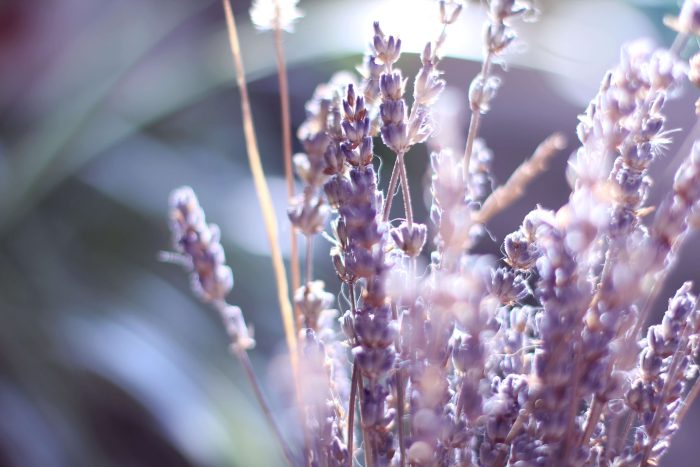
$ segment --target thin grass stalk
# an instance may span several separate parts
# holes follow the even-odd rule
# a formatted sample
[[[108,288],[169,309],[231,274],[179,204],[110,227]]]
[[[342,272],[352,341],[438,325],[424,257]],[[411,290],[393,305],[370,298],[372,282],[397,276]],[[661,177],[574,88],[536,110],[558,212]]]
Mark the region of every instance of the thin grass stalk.
[[[294,317],[288,294],[289,293],[284,264],[279,246],[277,231],[277,221],[271,197],[262,166],[254,128],[252,113],[241,55],[238,35],[235,23],[235,19],[229,0],[222,0],[224,9],[231,51],[235,66],[237,83],[241,94],[241,106],[243,117],[243,124],[248,158],[258,199],[260,204],[271,253],[271,257],[276,283],[281,316],[283,323],[286,341],[288,347],[297,400],[301,400],[300,388],[298,374],[298,359],[297,340],[294,325]]]
[[[478,134],[481,117],[481,111],[472,109],[463,160],[464,179],[468,185],[469,183],[469,166],[475,140]],[[494,53],[489,50],[482,64],[481,73],[482,79],[486,80],[488,78]]]
[[[283,44],[283,32],[281,28],[279,19],[280,13],[279,1],[275,1],[275,14],[278,18],[277,25],[274,29],[274,40],[278,73],[278,83],[280,94],[280,101],[284,167],[288,198],[291,200],[295,194],[294,180],[292,168],[292,138],[289,93],[289,88]],[[301,287],[301,280],[299,250],[298,238],[294,228],[290,228],[290,274],[293,292]],[[294,310],[297,329],[301,329],[301,309],[295,305]]]
[[[382,221],[386,222],[389,220],[390,212],[398,182],[399,178],[400,171],[397,163],[395,163],[393,167],[388,189],[387,190],[386,200],[383,209]]]
[[[351,464],[354,465],[354,433],[355,425],[354,427],[355,414],[356,400],[359,376],[359,367],[353,364],[351,382],[350,394],[349,399],[348,416],[347,439],[347,446]]]
[[[512,426],[505,440],[505,445],[508,446],[512,443],[513,439],[519,434],[523,426],[526,416],[526,412],[521,412],[518,416]],[[494,463],[494,467],[501,467],[505,466],[508,456],[507,451],[501,451],[496,459]]]
[[[404,378],[402,369],[399,369],[397,373],[397,415],[398,425],[399,451],[399,463],[400,467],[404,467],[406,463],[405,431],[403,422],[405,405],[404,392]]]
[[[372,444],[363,420],[362,413],[362,409],[365,405],[364,390],[364,382],[362,377],[359,377],[357,382],[358,384],[358,389],[361,393],[360,400],[360,420],[362,429],[363,437],[363,445],[365,464],[366,467],[369,467],[373,465],[373,457]]]
[[[504,184],[497,188],[485,201],[474,217],[477,222],[484,223],[505,209],[522,196],[525,190],[535,177],[547,169],[550,159],[565,148],[567,143],[565,136],[561,133],[554,133],[541,142],[535,150],[532,156],[518,167]]]
[[[680,409],[676,418],[676,422],[679,426],[683,419],[688,412],[694,401],[700,394],[700,376],[695,381],[693,386],[686,397]]]
[[[311,284],[313,277],[313,238],[310,234],[306,238],[306,252],[305,269],[306,281],[307,285]]]

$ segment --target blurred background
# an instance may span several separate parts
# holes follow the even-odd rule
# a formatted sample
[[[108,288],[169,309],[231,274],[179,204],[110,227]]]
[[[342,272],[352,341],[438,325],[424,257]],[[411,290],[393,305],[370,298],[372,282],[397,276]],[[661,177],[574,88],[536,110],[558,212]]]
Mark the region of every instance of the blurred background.
[[[289,416],[291,402],[280,362],[283,340],[266,240],[245,157],[239,103],[219,0],[0,0],[0,319],[0,466],[280,466],[281,456],[261,417],[240,367],[228,354],[226,336],[215,314],[191,296],[186,275],[178,267],[158,262],[158,252],[169,248],[166,201],[171,190],[186,183],[196,190],[211,222],[219,223],[236,284],[229,301],[242,307],[259,343],[251,355],[264,389],[289,433],[295,430]],[[527,45],[509,57],[503,88],[483,124],[482,134],[495,154],[495,176],[500,183],[552,131],[565,131],[570,146],[532,186],[525,197],[488,225],[495,241],[485,240],[479,249],[500,256],[499,243],[536,203],[555,209],[567,199],[568,189],[564,176],[566,159],[575,147],[576,117],[594,94],[605,69],[616,63],[621,43],[643,36],[668,46],[674,36],[662,26],[662,16],[677,11],[679,0],[541,0],[542,21],[519,28]],[[384,31],[402,36],[406,51],[399,65],[411,77],[419,67],[416,52],[437,34],[437,3],[417,0],[301,0],[306,16],[286,38],[294,128],[304,120],[304,104],[317,84],[328,80],[336,70],[354,70],[371,35],[372,20],[381,20]],[[271,34],[255,31],[248,18],[249,1],[234,0],[249,78],[259,141],[280,221],[282,247],[288,249],[277,87]],[[481,12],[472,4],[449,32],[443,70],[450,86],[439,106],[448,120],[442,135],[460,151],[467,125],[466,88],[479,67]],[[692,109],[698,92],[689,88],[668,107],[670,128],[681,128],[665,157],[654,166],[653,205],[668,188],[673,172],[698,133]],[[670,466],[697,466],[700,411],[696,403],[663,463]],[[668,296],[685,279],[699,279],[700,239],[691,237],[656,309],[658,320]],[[418,147],[407,157],[419,219],[425,219],[426,151]],[[339,290],[324,244],[317,241],[316,272],[335,291]],[[392,158],[376,145],[385,163]],[[386,184],[388,168],[379,173]]]

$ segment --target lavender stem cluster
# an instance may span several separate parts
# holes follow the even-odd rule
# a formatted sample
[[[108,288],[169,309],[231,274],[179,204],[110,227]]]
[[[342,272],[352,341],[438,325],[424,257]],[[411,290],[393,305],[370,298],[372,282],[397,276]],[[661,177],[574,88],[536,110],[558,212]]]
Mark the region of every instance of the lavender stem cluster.
[[[358,75],[340,73],[316,89],[298,134],[302,151],[293,157],[302,192],[289,201],[288,216],[295,232],[307,240],[306,278],[292,296],[299,311],[300,421],[306,435],[298,454],[287,455],[292,464],[327,467],[374,466],[657,466],[700,388],[700,307],[691,282],[684,283],[670,300],[660,324],[647,326],[648,317],[689,233],[700,225],[700,142],[696,142],[658,206],[648,205],[652,166],[665,154],[673,132],[664,113],[667,101],[678,96],[688,81],[700,88],[700,56],[683,58],[689,36],[700,33],[700,1],[688,0],[668,24],[680,34],[670,49],[663,49],[641,40],[623,46],[619,63],[607,73],[576,127],[580,146],[571,154],[566,175],[572,191],[563,206],[536,206],[502,242],[502,258],[478,252],[480,243],[490,241],[485,223],[517,198],[563,143],[561,135],[551,137],[500,187],[490,171],[494,154],[478,135],[480,118],[489,111],[501,81],[492,72],[517,39],[515,21],[536,11],[531,0],[487,0],[483,65],[466,95],[472,114],[465,128],[466,149],[461,158],[448,146],[430,154],[429,220],[415,218],[406,161],[408,151],[435,138],[437,104],[447,84],[439,65],[449,26],[457,23],[464,8],[463,2],[442,0],[436,15],[440,34],[423,47],[411,94],[406,92],[409,81],[397,66],[402,54],[402,40],[373,24],[371,40]],[[164,258],[182,265],[191,273],[193,293],[222,313],[234,350],[245,353],[254,344],[240,309],[225,303],[233,283],[216,226],[208,224],[191,188],[180,188],[170,197],[174,253]],[[313,274],[314,238],[332,241],[330,256],[341,293],[336,297]],[[397,158],[385,192],[381,192],[374,146],[381,141]],[[392,217],[392,199],[399,186],[403,196],[403,215]],[[296,2],[277,1],[297,18]]]

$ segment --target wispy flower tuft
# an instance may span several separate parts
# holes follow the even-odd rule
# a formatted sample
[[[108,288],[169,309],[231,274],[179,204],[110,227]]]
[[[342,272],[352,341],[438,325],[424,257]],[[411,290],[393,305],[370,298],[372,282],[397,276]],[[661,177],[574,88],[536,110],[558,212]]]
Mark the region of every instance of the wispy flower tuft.
[[[258,29],[265,30],[271,30],[280,29],[292,32],[294,28],[294,23],[304,15],[297,7],[299,0],[255,0],[250,10],[250,16],[253,23]]]

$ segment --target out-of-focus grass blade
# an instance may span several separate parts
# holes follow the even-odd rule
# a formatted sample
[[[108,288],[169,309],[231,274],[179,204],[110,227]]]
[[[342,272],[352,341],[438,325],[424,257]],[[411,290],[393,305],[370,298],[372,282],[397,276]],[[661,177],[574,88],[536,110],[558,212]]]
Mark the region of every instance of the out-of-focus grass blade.
[[[74,68],[73,72],[85,75],[93,71],[93,75],[86,78],[77,96],[67,96],[68,103],[59,105],[34,124],[28,133],[10,151],[10,165],[13,172],[9,183],[0,188],[0,233],[10,225],[47,193],[61,180],[93,155],[99,153],[99,147],[79,149],[71,146],[74,141],[95,130],[94,121],[106,99],[122,79],[146,56],[183,23],[210,6],[213,2],[208,0],[203,2],[181,2],[169,5],[166,11],[156,16],[153,5],[128,2],[117,2],[115,8],[106,10],[99,19],[78,33],[55,61],[57,67]],[[149,23],[148,34],[142,41],[140,46],[119,48],[119,53],[114,53],[124,35],[124,28],[132,21],[144,18],[155,19]],[[96,45],[86,50],[94,52],[92,56],[84,57],[86,41]],[[99,134],[97,138],[87,138],[88,145],[99,141]]]

